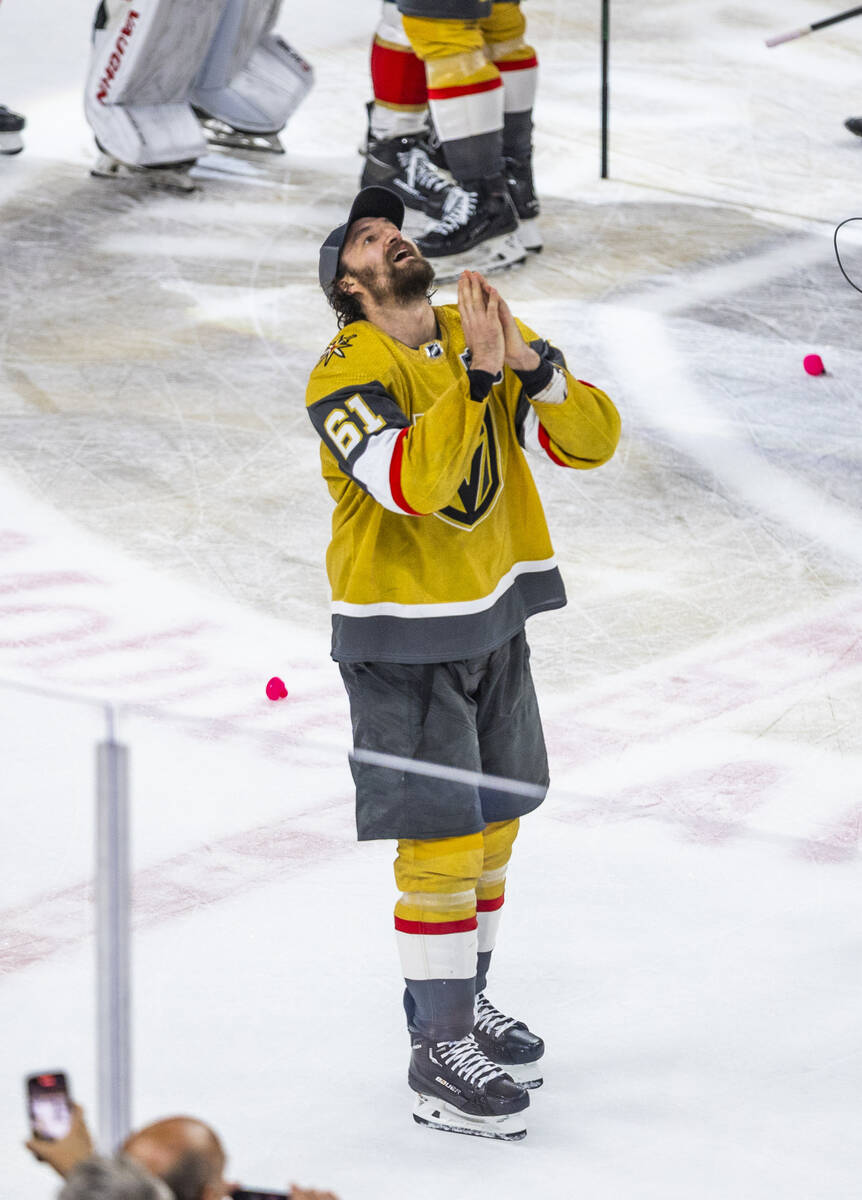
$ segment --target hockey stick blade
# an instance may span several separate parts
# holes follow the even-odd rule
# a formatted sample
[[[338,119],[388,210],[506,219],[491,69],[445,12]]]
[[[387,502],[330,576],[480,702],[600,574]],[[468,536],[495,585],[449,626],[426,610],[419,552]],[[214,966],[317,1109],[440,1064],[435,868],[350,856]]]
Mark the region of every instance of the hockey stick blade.
[[[784,34],[775,36],[766,40],[765,45],[770,48],[775,46],[807,35],[812,32],[812,27],[808,26]]]
[[[766,46],[771,47],[806,35],[862,14],[862,6],[857,6],[853,8],[815,22],[803,28],[781,35],[766,40]]]

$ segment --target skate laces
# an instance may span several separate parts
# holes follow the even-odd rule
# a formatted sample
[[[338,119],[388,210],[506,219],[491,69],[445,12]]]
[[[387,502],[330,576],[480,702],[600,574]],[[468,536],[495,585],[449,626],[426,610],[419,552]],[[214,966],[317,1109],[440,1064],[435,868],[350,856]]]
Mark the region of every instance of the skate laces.
[[[462,1079],[476,1087],[481,1088],[491,1081],[506,1074],[504,1070],[490,1060],[479,1048],[472,1033],[457,1041],[437,1043],[436,1049],[442,1062],[453,1069]]]
[[[408,187],[434,193],[439,193],[449,190],[452,186],[429,159],[426,152],[417,145],[405,153],[399,153],[398,158],[406,173]]]
[[[474,192],[468,192],[457,186],[452,186],[446,198],[443,216],[427,233],[446,235],[454,232],[468,223],[471,217],[475,214],[479,196]]]
[[[508,1030],[519,1023],[516,1018],[509,1017],[502,1013],[493,1006],[482,992],[477,997],[477,1004],[476,1027],[482,1031],[494,1037],[499,1038]]]

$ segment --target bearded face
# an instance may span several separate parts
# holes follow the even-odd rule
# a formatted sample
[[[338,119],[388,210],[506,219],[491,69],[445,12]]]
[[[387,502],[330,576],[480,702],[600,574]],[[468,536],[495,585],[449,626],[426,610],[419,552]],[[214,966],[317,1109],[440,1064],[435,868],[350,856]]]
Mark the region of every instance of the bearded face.
[[[393,302],[406,303],[425,296],[434,279],[434,269],[430,262],[422,256],[412,243],[402,240],[389,249],[382,263],[353,269],[351,273],[377,304]]]

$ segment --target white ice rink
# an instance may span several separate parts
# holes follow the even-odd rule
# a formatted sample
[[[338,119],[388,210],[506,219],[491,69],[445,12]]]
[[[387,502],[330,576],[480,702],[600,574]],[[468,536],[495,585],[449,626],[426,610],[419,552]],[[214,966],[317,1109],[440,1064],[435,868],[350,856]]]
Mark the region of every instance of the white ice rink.
[[[862,144],[841,123],[862,111],[862,18],[769,51],[763,39],[838,11],[836,1],[613,0],[611,182],[598,182],[598,0],[526,0],[525,10],[543,68],[535,145],[547,251],[497,282],[516,312],[562,347],[578,374],[607,389],[621,408],[625,435],[615,460],[594,474],[535,465],[570,602],[528,626],[552,763],[552,791],[517,843],[490,995],[546,1037],[546,1085],[533,1096],[527,1140],[510,1146],[428,1132],[413,1125],[393,928],[392,846],[354,843],[346,700],[328,652],[328,598],[323,562],[331,510],[303,400],[306,377],[335,327],[315,281],[317,245],[342,216],[357,184],[375,0],[285,0],[279,28],[316,66],[317,86],[285,132],[286,158],[267,169],[212,155],[199,170],[201,191],[181,198],[93,180],[81,95],[94,0],[4,0],[0,9],[0,101],[27,114],[26,152],[0,163],[0,679],[121,704],[120,737],[132,750],[135,866],[134,1123],[185,1110],[211,1121],[228,1145],[231,1175],[253,1187],[328,1186],[344,1200],[774,1200],[852,1200],[862,1194],[862,665],[861,298],[840,276],[830,242],[836,222],[862,213]],[[25,1152],[24,1074],[64,1067],[88,1112],[96,1111],[92,913],[94,745],[105,734],[101,708],[0,685],[0,1198],[50,1200],[56,1181]],[[862,287],[862,237],[846,231],[846,264]],[[271,705],[263,685],[278,673],[290,698]],[[807,377],[802,357],[821,353],[828,373]]]

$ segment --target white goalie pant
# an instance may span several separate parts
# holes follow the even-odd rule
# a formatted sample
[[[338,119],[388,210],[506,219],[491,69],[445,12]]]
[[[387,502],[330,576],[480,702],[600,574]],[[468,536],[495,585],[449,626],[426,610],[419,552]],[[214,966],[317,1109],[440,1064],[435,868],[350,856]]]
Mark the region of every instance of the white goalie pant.
[[[85,92],[85,114],[100,147],[123,164],[135,167],[165,166],[192,161],[207,151],[207,140],[192,106],[233,126],[254,132],[276,132],[308,92],[313,78],[311,68],[270,31],[279,11],[280,0],[147,0],[119,3],[115,0],[99,9],[107,22],[96,30]]]
[[[305,97],[313,84],[313,71],[310,65],[272,30],[281,8],[281,0],[227,0],[222,18],[196,82],[191,102],[207,116],[223,122],[239,131],[262,135],[278,133]]]

